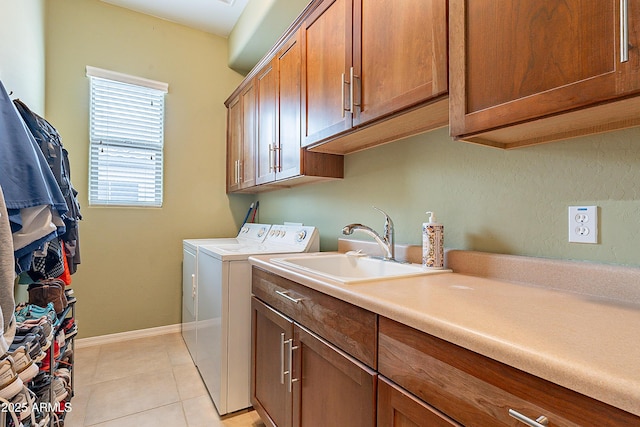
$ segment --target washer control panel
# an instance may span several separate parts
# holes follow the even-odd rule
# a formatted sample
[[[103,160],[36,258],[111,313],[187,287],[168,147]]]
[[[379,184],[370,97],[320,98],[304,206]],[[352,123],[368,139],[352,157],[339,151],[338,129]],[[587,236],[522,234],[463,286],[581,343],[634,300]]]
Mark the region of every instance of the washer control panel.
[[[252,242],[256,242],[260,243],[264,241],[267,237],[272,226],[269,224],[249,223],[245,223],[241,228],[239,232],[237,237],[238,239],[247,240]]]
[[[266,244],[274,244],[280,246],[289,246],[298,249],[303,249],[308,247],[313,251],[318,251],[319,243],[318,233],[315,227],[311,226],[289,225],[272,225],[264,242]]]

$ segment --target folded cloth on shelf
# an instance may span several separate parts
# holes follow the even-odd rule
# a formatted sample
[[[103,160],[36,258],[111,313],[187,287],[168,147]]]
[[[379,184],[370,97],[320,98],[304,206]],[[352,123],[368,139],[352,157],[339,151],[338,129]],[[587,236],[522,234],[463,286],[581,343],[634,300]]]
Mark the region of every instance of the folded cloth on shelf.
[[[56,211],[52,211],[49,205],[38,206],[20,209],[19,219],[14,217],[12,225],[20,224],[19,230],[13,233],[14,255],[16,259],[16,272],[22,272],[27,270],[31,267],[35,251],[46,251],[48,242],[56,240],[60,229],[64,229],[64,224]]]
[[[67,259],[64,255],[60,240],[56,238],[45,244],[45,248],[41,251],[34,252],[31,268],[28,272],[28,275],[34,280],[36,280],[56,278],[64,273],[65,269],[65,264],[62,258]],[[63,286],[67,283],[64,281]]]

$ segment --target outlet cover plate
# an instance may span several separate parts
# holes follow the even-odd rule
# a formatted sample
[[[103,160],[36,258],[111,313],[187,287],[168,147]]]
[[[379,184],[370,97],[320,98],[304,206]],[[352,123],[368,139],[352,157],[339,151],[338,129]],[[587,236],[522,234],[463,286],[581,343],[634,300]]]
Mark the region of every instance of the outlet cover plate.
[[[569,242],[597,244],[598,242],[598,210],[597,206],[569,206],[568,224]]]

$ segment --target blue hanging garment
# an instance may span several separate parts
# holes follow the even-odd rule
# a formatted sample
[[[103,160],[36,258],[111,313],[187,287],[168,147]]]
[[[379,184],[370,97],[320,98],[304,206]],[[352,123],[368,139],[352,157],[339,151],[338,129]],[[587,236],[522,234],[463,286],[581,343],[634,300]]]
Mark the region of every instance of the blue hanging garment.
[[[25,208],[33,208],[37,206],[48,205],[52,211],[52,217],[64,218],[68,210],[65,199],[45,158],[31,133],[20,116],[0,80],[0,185],[3,189],[12,232],[16,232],[29,225],[24,223],[20,211]],[[20,272],[28,269],[31,262],[32,252],[42,247],[45,242],[53,239],[65,232],[64,224],[57,226],[57,231],[53,232],[22,248],[20,254],[16,254],[16,271]]]

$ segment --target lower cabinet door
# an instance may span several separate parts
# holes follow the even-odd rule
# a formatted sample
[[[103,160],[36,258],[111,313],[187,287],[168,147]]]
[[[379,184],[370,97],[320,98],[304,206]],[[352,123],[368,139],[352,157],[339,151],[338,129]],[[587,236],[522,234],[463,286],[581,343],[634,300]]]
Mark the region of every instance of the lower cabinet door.
[[[252,353],[251,402],[266,425],[273,427],[292,427],[292,398],[289,389],[289,373],[285,372],[290,364],[290,354],[291,340],[293,336],[293,322],[262,302],[252,297]]]
[[[293,415],[294,427],[326,427],[330,426],[371,427],[376,425],[375,409],[377,373],[303,327],[295,324],[292,352],[294,363],[292,379],[293,384]]]
[[[451,427],[455,426],[460,427],[461,425],[457,423],[424,402],[418,399],[402,389],[388,381],[385,377],[378,376],[378,400],[377,427]]]

